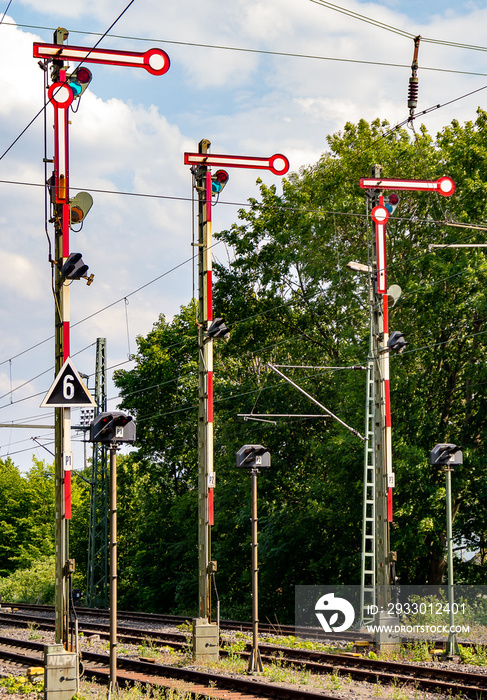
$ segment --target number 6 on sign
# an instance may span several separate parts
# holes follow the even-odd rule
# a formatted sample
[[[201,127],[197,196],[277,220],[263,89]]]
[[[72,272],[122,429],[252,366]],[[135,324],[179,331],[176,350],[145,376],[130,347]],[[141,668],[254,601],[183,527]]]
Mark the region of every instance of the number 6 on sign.
[[[75,391],[74,380],[74,376],[71,374],[66,374],[63,379],[63,398],[67,401],[71,401],[74,397]]]
[[[74,366],[69,357],[59,372],[40,406],[43,407],[65,407],[96,406],[95,402]]]

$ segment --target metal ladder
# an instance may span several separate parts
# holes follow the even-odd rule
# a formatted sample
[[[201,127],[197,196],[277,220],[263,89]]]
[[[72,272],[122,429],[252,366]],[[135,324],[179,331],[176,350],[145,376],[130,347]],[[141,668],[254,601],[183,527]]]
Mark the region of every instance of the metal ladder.
[[[375,536],[376,524],[376,497],[374,427],[374,360],[370,352],[367,363],[366,409],[364,463],[363,500],[362,545],[360,602],[361,626],[372,623],[374,619],[370,606],[375,605],[376,601],[376,540]]]

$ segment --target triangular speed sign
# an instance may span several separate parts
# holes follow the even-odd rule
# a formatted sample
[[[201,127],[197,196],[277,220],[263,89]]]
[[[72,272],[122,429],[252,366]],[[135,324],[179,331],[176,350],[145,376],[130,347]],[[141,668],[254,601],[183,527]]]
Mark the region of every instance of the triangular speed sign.
[[[48,407],[52,408],[61,407],[65,408],[68,407],[97,406],[95,402],[74,366],[69,357],[65,362],[55,379],[51,387],[39,407]]]

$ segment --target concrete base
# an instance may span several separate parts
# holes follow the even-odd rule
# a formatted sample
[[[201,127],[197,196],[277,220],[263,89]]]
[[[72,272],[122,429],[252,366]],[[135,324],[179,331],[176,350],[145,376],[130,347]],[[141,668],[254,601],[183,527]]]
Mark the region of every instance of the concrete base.
[[[401,640],[400,631],[395,632],[395,628],[399,629],[401,624],[399,618],[380,612],[375,616],[374,625],[385,629],[376,630],[374,638],[375,645],[380,652],[390,652],[399,651],[401,644]]]
[[[219,630],[216,624],[209,623],[206,618],[195,618],[193,621],[193,661],[216,662],[219,660]]]
[[[45,683],[44,696],[44,700],[70,700],[79,691],[79,665],[77,653],[65,651],[61,644],[57,644],[44,647],[44,679]]]

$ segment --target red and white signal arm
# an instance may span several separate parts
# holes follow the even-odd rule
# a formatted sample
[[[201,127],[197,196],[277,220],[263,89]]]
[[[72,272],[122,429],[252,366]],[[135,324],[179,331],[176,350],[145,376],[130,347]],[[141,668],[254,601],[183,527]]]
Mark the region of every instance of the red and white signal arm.
[[[163,75],[169,70],[170,62],[168,54],[161,49],[155,48],[150,49],[145,52],[139,52],[112,50],[75,46],[42,43],[34,41],[33,48],[33,56],[37,58],[64,60],[80,62],[143,68],[153,75]]]
[[[184,152],[184,163],[188,165],[197,165],[206,166],[243,168],[254,169],[264,169],[269,170],[276,175],[283,175],[288,172],[290,165],[288,160],[283,154],[275,154],[270,157],[254,157],[208,153],[204,154],[200,153],[194,153]]]
[[[385,294],[387,289],[386,270],[386,224],[389,217],[389,212],[385,206],[380,205],[372,209],[371,216],[376,226],[376,241],[377,263],[377,292]]]
[[[384,179],[376,178],[360,178],[360,187],[364,189],[389,189],[409,191],[430,191],[437,192],[443,196],[451,196],[455,190],[455,184],[452,178],[445,176],[433,181],[419,180]]]

